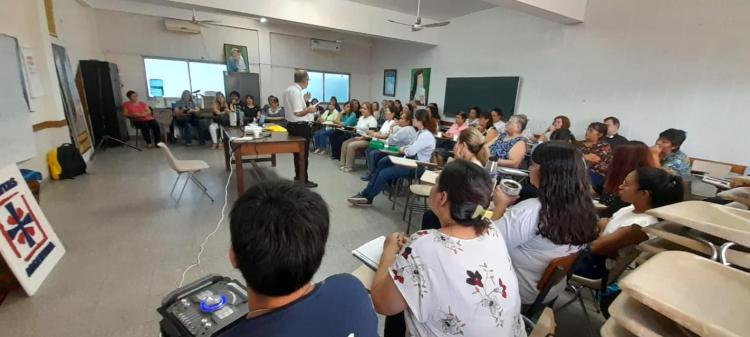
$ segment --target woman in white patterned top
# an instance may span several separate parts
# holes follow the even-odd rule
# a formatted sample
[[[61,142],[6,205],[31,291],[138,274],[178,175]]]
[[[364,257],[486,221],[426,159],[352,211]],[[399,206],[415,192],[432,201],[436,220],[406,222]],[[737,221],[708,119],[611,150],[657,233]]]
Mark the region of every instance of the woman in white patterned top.
[[[521,304],[516,277],[503,239],[494,225],[482,218],[485,209],[489,204],[493,185],[489,176],[481,167],[465,160],[456,160],[446,166],[430,193],[429,202],[430,208],[440,220],[441,226],[440,230],[424,230],[416,232],[408,240],[403,233],[394,233],[386,239],[383,254],[371,288],[372,299],[377,312],[386,315],[394,315],[404,311],[408,329],[413,336],[484,336],[511,337],[526,336],[520,312]]]

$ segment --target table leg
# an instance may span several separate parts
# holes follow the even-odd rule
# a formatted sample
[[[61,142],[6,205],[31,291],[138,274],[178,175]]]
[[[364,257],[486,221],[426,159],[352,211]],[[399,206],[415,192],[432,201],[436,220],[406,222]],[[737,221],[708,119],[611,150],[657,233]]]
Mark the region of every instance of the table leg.
[[[230,146],[228,134],[224,133],[223,134],[224,153],[225,157],[225,168],[227,172],[230,172],[230,164],[231,166],[230,157]]]
[[[305,148],[304,143],[300,143],[299,150],[299,157],[298,155],[299,160],[297,164],[299,168],[301,182],[303,183],[307,181],[307,173],[305,168],[305,164],[307,153],[305,152]]]
[[[276,154],[272,154],[271,157],[272,167],[276,167]]]
[[[240,145],[234,152],[236,167],[235,169],[236,173],[238,196],[241,196],[244,192],[244,174],[242,156],[242,152],[241,150],[244,145]]]

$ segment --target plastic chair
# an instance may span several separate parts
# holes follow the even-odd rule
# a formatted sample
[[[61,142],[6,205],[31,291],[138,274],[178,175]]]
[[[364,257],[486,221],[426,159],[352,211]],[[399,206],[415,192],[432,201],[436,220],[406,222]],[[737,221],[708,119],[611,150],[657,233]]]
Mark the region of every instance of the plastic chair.
[[[174,198],[173,194],[179,180],[183,174],[187,174],[187,178],[186,178],[178,198],[175,200],[177,205],[181,199],[188,181],[192,181],[211,201],[213,204],[214,200],[209,194],[204,184],[198,180],[195,174],[210,167],[204,160],[182,160],[176,159],[166,144],[162,142],[157,144],[164,152],[170,167],[178,174],[170,192],[170,196]]]
[[[556,285],[560,282],[567,276],[578,259],[578,258],[581,255],[577,252],[566,256],[556,258],[550,261],[541,278],[536,285],[539,292],[535,300],[527,309],[522,312],[525,317],[533,318],[546,306],[550,306],[556,300],[554,299],[545,304],[544,301],[552,287]]]

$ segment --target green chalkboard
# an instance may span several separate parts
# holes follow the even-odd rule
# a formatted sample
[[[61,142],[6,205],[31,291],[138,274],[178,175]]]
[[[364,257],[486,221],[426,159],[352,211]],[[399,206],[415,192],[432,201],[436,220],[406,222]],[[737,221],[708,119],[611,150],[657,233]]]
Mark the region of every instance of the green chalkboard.
[[[520,81],[520,77],[463,77],[461,78],[447,78],[446,83],[446,87],[444,109],[444,115],[450,117],[454,117],[457,112],[462,111],[468,112],[469,108],[473,106],[479,106],[482,111],[489,111],[496,107],[500,107],[503,111],[505,119],[514,114]]]

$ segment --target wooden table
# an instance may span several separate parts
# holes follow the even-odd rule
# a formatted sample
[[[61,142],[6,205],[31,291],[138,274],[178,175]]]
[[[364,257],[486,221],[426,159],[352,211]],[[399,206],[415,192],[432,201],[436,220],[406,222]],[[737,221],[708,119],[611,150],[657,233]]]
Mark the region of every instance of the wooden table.
[[[307,181],[306,171],[304,168],[307,154],[305,151],[305,138],[296,136],[291,136],[286,133],[280,133],[272,132],[270,137],[256,139],[252,139],[245,137],[244,133],[240,127],[222,127],[224,135],[224,139],[225,165],[228,172],[230,171],[231,159],[230,152],[234,153],[234,162],[236,166],[237,189],[239,194],[244,193],[244,176],[243,163],[248,162],[254,164],[258,160],[250,159],[242,159],[243,156],[268,154],[273,155],[281,153],[299,153],[297,164],[301,175],[298,179],[302,182]],[[272,160],[275,167],[275,159]]]

